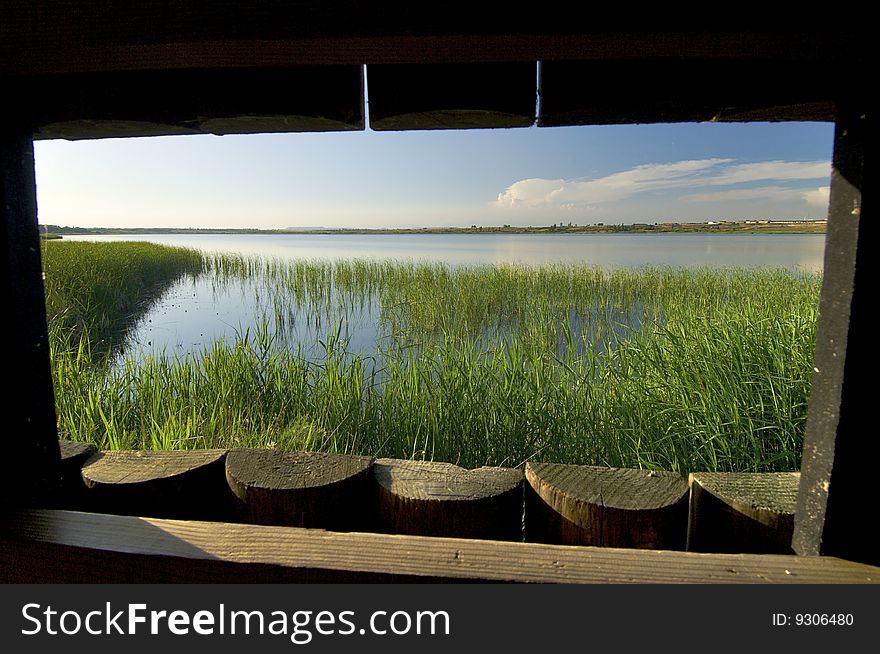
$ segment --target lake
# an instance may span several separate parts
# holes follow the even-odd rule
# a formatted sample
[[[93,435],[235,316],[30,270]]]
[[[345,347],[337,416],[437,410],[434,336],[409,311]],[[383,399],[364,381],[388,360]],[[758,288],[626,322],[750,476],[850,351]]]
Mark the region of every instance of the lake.
[[[141,234],[137,235],[65,236],[67,240],[117,241],[134,240],[197,248],[206,252],[246,254],[285,260],[330,260],[359,259],[440,262],[453,266],[524,264],[584,263],[605,268],[660,267],[775,267],[812,272],[822,270],[825,236],[821,234],[790,235],[688,234],[462,235],[432,234],[321,235],[253,234]],[[169,289],[130,331],[127,352],[132,354],[159,353],[182,355],[198,351],[205,344],[217,338],[232,340],[259,322],[272,298],[259,280],[236,280],[222,283],[207,275],[196,279],[182,280]],[[368,303],[354,311],[333,315],[299,310],[278,333],[293,345],[304,344],[320,358],[318,342],[334,324],[342,324],[342,334],[352,351],[371,352],[381,337],[377,305]]]
[[[825,234],[585,234],[553,235],[479,234],[379,234],[371,235],[349,234],[139,234],[134,235],[64,236],[69,240],[117,241],[122,240],[147,241],[195,248],[211,252],[232,252],[282,258],[332,260],[354,258],[442,261],[452,265],[472,265],[514,263],[541,264],[547,263],[584,262],[604,267],[664,266],[687,267],[757,267],[770,266],[809,271],[822,271]]]

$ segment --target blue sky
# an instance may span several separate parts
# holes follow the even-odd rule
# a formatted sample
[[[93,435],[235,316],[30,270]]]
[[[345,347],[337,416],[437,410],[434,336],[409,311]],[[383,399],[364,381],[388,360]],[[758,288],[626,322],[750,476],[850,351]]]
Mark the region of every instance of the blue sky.
[[[830,123],[704,123],[493,130],[313,133],[218,136],[207,135],[85,141],[39,141],[35,143],[39,222],[72,226],[160,227],[394,227],[490,225],[546,225],[558,222],[586,224],[766,218],[775,219],[826,217],[833,131]]]

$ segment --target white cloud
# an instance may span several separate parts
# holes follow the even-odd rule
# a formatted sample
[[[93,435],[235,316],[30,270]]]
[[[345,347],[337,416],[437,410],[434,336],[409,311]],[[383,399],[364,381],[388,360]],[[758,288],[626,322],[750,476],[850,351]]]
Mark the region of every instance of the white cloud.
[[[784,182],[828,178],[830,174],[830,163],[826,161],[794,162],[774,161],[728,165],[735,160],[726,158],[699,159],[669,163],[640,165],[627,170],[591,180],[576,180],[530,178],[516,182],[500,193],[493,205],[503,208],[584,208],[596,205],[624,200],[638,194],[677,189],[696,189],[765,181],[780,181]],[[820,197],[821,188],[806,193],[801,189],[778,186],[765,186],[758,189],[735,189],[710,193],[692,193],[680,199],[692,201],[704,201],[724,199],[751,199],[772,196],[778,199],[800,199],[816,205],[824,201]]]
[[[735,201],[742,200],[791,200],[804,199],[805,192],[801,189],[778,186],[764,186],[760,187],[728,190],[686,195],[681,197],[682,201],[699,202]]]
[[[830,197],[830,186],[824,186],[803,192],[803,199],[811,206],[822,208],[828,208]]]
[[[499,194],[495,204],[501,207],[528,207],[572,205],[576,206],[597,204],[621,200],[636,194],[654,190],[693,185],[699,177],[720,164],[732,161],[728,159],[707,159],[703,160],[689,160],[663,164],[650,164],[637,166],[631,169],[593,180],[565,180],[527,179],[516,182]]]
[[[548,203],[548,199],[563,188],[567,182],[561,179],[552,180],[532,178],[519,181],[511,185],[503,192],[499,194],[495,204],[502,207],[530,207]]]
[[[803,180],[829,178],[831,170],[830,162],[824,161],[800,162],[777,161],[742,164],[726,167],[713,181],[718,184],[730,184],[766,180]]]

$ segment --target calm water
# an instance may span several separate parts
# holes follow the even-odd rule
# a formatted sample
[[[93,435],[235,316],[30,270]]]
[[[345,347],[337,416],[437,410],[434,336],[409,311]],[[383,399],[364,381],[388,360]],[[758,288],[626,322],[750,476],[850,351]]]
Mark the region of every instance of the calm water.
[[[794,270],[822,271],[825,235],[722,235],[694,234],[545,235],[187,235],[65,236],[69,240],[90,240],[103,241],[138,240],[191,247],[208,252],[239,253],[285,259],[313,259],[334,260],[350,258],[389,260],[439,261],[452,265],[477,265],[511,263],[537,264],[574,262],[609,267],[667,266],[682,267],[782,267]],[[268,293],[257,283],[242,281],[220,284],[208,277],[177,282],[131,330],[128,352],[185,355],[218,338],[230,340],[254,326],[267,307]],[[333,317],[334,324],[341,324],[351,351],[373,352],[378,335],[378,307],[366,306],[357,311]],[[319,359],[321,354],[317,341],[325,337],[330,324],[305,311],[290,319],[278,335]]]
[[[774,266],[811,271],[822,271],[825,236],[821,234],[759,235],[722,234],[585,234],[563,235],[451,235],[408,234],[402,235],[228,235],[158,234],[152,235],[99,236],[65,236],[69,240],[138,240],[191,247],[213,252],[230,252],[296,259],[335,259],[356,258],[443,261],[453,265],[472,265],[510,263],[538,264],[560,262],[584,262],[606,267],[665,266],[699,267],[704,266]]]

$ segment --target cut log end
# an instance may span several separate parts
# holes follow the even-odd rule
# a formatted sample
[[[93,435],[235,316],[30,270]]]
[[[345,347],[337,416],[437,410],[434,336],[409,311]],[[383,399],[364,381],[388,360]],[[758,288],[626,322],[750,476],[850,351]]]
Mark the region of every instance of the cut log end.
[[[116,451],[102,452],[92,455],[82,468],[82,479],[87,490],[85,497],[88,509],[99,512],[186,519],[227,519],[230,514],[229,490],[224,480],[223,469],[226,449],[180,451]]]
[[[731,553],[790,553],[800,476],[799,472],[763,473],[748,473],[700,472],[690,474],[691,493],[688,549],[693,551]]]
[[[238,486],[254,489],[279,490],[292,490],[321,487],[341,481],[364,472],[372,466],[371,457],[331,454],[316,452],[300,452],[269,449],[236,449],[231,451],[227,459],[227,476]]]
[[[225,456],[226,450],[215,449],[209,450],[166,451],[140,451],[126,450],[101,452],[94,455],[84,465],[82,472],[85,483],[90,488],[105,484],[135,484],[184,476],[202,467],[220,462]]]
[[[527,539],[560,544],[662,549],[684,549],[687,525],[688,483],[679,474],[669,472],[559,464],[527,463],[526,468],[527,489],[526,496],[526,511]]]
[[[372,457],[330,454],[315,452],[292,452],[277,450],[249,449],[237,449],[230,452],[226,462],[226,479],[236,498],[240,518],[253,524],[295,526],[348,531],[368,527],[368,500],[371,482],[370,475],[373,462]]]
[[[448,463],[404,460],[384,458],[376,461],[374,472],[376,480],[383,489],[400,497],[416,500],[439,501],[459,500],[466,501],[477,500],[496,496],[509,491],[519,485],[522,480],[522,472],[515,469],[496,467],[483,467],[475,469],[467,469]]]
[[[378,459],[373,470],[377,486],[376,516],[380,530],[400,534],[507,540],[522,540],[522,470],[497,467],[483,467],[470,470],[448,463],[387,459]]]

